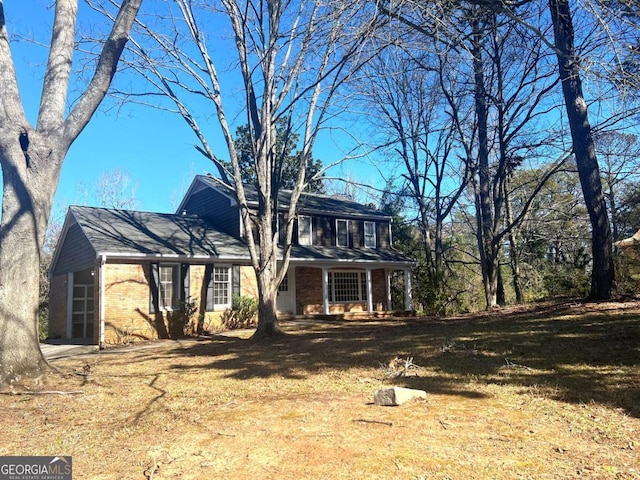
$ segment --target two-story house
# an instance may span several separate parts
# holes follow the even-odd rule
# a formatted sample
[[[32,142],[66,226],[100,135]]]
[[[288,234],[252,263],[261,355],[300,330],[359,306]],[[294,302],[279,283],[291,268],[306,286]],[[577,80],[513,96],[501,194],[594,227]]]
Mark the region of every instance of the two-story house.
[[[70,206],[49,273],[51,280],[49,333],[51,337],[82,339],[102,345],[129,339],[163,337],[167,335],[171,318],[176,314],[181,301],[192,300],[197,308],[195,316],[203,318],[205,328],[214,329],[220,326],[222,313],[230,307],[233,294],[257,296],[256,280],[245,242],[239,208],[231,186],[211,176],[196,176],[175,214],[165,214]],[[406,309],[411,310],[411,260],[392,249],[391,218],[373,208],[355,202],[326,195],[305,193],[301,196],[294,221],[294,234],[291,257],[286,277],[279,287],[277,306],[280,313],[288,315],[341,314],[355,312],[382,312],[391,310],[391,273],[400,270],[404,272]],[[280,221],[284,223],[290,192],[284,191],[279,201]],[[250,207],[257,206],[256,191],[247,186],[246,192]]]

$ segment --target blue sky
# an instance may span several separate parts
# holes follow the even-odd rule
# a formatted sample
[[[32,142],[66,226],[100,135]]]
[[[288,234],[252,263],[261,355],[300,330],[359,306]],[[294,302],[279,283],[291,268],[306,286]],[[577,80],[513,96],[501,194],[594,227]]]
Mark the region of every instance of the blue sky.
[[[65,160],[52,214],[58,222],[68,204],[87,202],[87,198],[78,191],[82,186],[93,187],[101,175],[116,170],[124,171],[132,178],[136,187],[135,195],[140,209],[171,213],[195,175],[215,171],[213,165],[193,148],[197,138],[179,116],[156,109],[130,104],[119,109],[113,108],[113,103],[107,100],[71,148]],[[16,66],[22,99],[30,122],[35,123],[47,50],[41,45],[26,41],[12,42],[12,50]],[[34,38],[42,44],[48,42],[53,14],[53,2],[48,0],[5,0],[6,20],[10,33]],[[366,160],[354,160],[334,170],[330,174],[341,178],[352,177],[363,182],[379,182],[379,176]],[[340,150],[349,149],[352,142],[338,136],[337,145],[335,139],[325,136],[318,141],[315,157],[327,162],[337,161],[343,154]],[[219,134],[213,131],[208,140],[217,154],[224,158],[226,149]],[[88,11],[80,0],[80,23],[87,18]]]

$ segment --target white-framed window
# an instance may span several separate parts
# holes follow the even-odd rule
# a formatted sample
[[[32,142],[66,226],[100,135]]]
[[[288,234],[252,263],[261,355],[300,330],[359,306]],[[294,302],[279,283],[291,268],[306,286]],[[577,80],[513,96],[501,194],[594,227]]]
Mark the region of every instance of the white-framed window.
[[[350,220],[338,219],[336,221],[336,245],[343,247],[348,247],[350,238]]]
[[[288,272],[284,277],[278,288],[278,292],[287,292],[289,291],[288,278]]]
[[[301,245],[313,245],[312,236],[312,217],[308,216],[304,216],[300,215],[298,218],[298,243]]]
[[[189,298],[190,292],[190,271],[189,264],[184,263],[180,264],[174,263],[151,263],[150,268],[151,277],[150,284],[150,305],[149,309],[150,313],[165,310],[174,310],[179,308],[181,300],[185,300]]]
[[[333,303],[341,303],[362,302],[367,301],[367,283],[366,272],[362,271],[337,271],[333,270],[328,272],[328,279],[329,301]]]
[[[227,266],[214,266],[212,271],[210,280],[207,289],[207,294],[206,311],[213,311],[220,308],[229,307],[231,304],[231,294],[232,288],[231,275],[231,267]]]
[[[367,248],[376,248],[376,226],[375,222],[365,221],[364,224],[364,246]]]
[[[175,308],[177,306],[178,278],[178,265],[174,264],[160,264],[158,268],[158,305],[160,309],[170,310]]]

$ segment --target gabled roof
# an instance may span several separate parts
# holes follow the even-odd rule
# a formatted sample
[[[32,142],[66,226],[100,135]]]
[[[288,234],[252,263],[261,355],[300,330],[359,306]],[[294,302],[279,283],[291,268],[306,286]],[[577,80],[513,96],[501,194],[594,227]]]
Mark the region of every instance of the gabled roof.
[[[340,217],[352,217],[376,219],[391,219],[391,217],[370,206],[361,204],[354,201],[329,195],[303,192],[298,203],[298,213],[316,214]],[[230,198],[235,198],[234,187],[210,175],[199,175],[194,179],[194,183],[200,182],[219,191]],[[245,195],[249,204],[253,206],[258,206],[258,195],[254,186],[245,183]],[[279,195],[279,210],[288,210],[291,196],[291,190],[280,190]]]
[[[216,230],[199,217],[191,216],[76,206],[71,206],[53,260],[55,264],[68,230],[73,227],[78,226],[97,257],[102,255],[124,257],[175,257],[179,258],[210,257],[225,259],[249,259],[247,248],[242,240]]]
[[[91,267],[100,256],[128,259],[199,259],[217,259],[244,263],[250,260],[248,249],[245,243],[240,239],[217,230],[204,220],[195,216],[71,206],[53,258],[50,272],[53,276],[63,273]],[[292,246],[291,262],[304,262],[337,263],[342,265],[370,263],[394,265],[411,264],[412,260],[393,250],[307,246]]]

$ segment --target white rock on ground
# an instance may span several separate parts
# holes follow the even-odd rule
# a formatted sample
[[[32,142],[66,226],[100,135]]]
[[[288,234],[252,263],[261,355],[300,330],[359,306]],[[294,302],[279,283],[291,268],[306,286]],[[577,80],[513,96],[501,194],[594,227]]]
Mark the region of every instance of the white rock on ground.
[[[416,398],[421,398],[426,399],[426,392],[422,390],[412,389],[400,387],[393,387],[377,390],[374,394],[374,402],[376,405],[387,406],[397,406]]]

